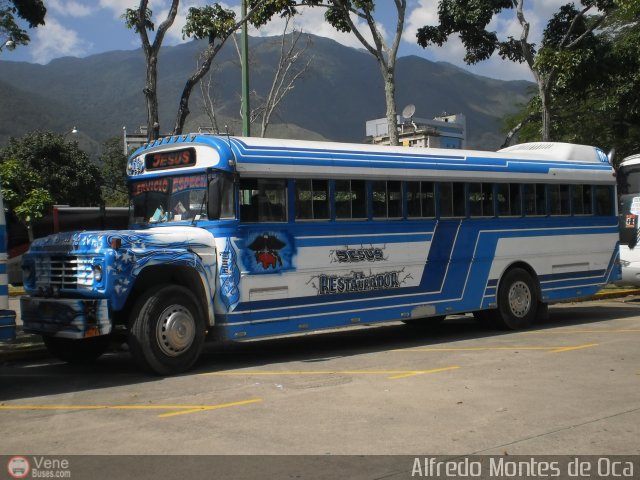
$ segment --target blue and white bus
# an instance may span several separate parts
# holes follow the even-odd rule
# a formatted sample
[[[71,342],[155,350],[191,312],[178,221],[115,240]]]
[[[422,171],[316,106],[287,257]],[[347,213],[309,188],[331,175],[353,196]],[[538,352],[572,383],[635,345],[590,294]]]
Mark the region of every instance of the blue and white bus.
[[[619,277],[616,179],[604,153],[595,147],[554,143],[521,144],[498,152],[463,151],[198,135],[186,135],[160,139],[136,151],[127,162],[131,194],[130,230],[58,234],[34,242],[23,263],[25,290],[21,305],[25,330],[42,334],[51,352],[68,361],[88,360],[102,354],[113,331],[125,329],[133,357],[143,367],[164,375],[190,369],[200,353],[206,336],[228,340],[244,340],[376,322],[435,322],[451,314],[475,311],[476,317],[513,329],[528,327],[550,302],[587,297]]]

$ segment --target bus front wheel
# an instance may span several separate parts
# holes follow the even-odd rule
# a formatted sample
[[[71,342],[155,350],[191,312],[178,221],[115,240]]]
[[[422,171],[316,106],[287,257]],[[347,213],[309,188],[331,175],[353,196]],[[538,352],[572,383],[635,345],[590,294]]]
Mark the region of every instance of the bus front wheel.
[[[498,294],[498,313],[497,318],[501,327],[508,329],[514,330],[527,328],[531,325],[536,317],[539,302],[536,288],[534,280],[526,270],[519,268],[513,268],[505,274],[500,283]]]
[[[169,375],[186,371],[196,362],[203,348],[205,336],[205,327],[202,314],[199,309],[197,300],[189,290],[181,286],[165,285],[144,293],[137,303],[133,310],[128,342],[132,356],[138,365],[159,375]]]

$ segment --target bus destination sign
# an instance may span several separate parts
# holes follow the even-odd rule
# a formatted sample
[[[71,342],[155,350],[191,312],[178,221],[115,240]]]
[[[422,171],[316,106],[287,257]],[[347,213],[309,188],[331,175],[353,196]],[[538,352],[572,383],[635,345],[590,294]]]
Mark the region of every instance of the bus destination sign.
[[[165,152],[151,153],[145,156],[145,166],[147,171],[154,170],[160,170],[185,167],[196,165],[196,158],[195,149],[191,148],[177,150]]]

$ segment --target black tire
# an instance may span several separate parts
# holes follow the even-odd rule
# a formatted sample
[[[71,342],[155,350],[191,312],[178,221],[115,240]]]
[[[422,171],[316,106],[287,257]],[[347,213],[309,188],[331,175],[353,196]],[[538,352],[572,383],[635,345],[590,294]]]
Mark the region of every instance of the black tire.
[[[43,340],[46,347],[51,354],[59,359],[69,363],[77,364],[94,362],[106,351],[109,346],[111,337],[107,335],[80,339],[72,339],[44,336]]]
[[[515,330],[528,328],[536,318],[539,302],[536,285],[530,274],[526,270],[519,268],[513,268],[505,273],[500,282],[498,293],[498,313],[495,317],[498,322],[498,326],[507,329]]]
[[[128,342],[132,356],[138,365],[145,370],[162,375],[171,375],[186,371],[196,362],[203,348],[206,330],[203,313],[195,296],[184,287],[173,285],[164,285],[145,292],[137,302],[132,312]]]

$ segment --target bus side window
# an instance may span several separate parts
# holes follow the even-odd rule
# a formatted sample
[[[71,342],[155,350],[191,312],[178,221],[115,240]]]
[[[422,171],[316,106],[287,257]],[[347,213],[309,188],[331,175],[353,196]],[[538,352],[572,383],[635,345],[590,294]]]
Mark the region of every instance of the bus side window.
[[[494,216],[493,199],[493,185],[489,183],[469,183],[468,188],[468,192],[469,212],[470,216],[490,217]]]
[[[407,181],[406,184],[407,210],[407,218],[431,218],[435,217],[435,205],[434,182]]]
[[[380,180],[372,182],[373,217],[378,219],[399,218],[402,216],[402,197],[401,182],[395,181]]]
[[[242,222],[286,222],[286,184],[285,180],[260,179],[241,179],[240,184],[240,213]]]
[[[328,180],[304,179],[295,180],[296,189],[295,200],[296,220],[329,220],[329,197]]]
[[[612,191],[611,187],[607,186],[595,186],[596,210],[595,214],[601,216],[609,216],[614,214],[614,211],[612,199]]]
[[[589,185],[573,185],[572,190],[573,210],[575,215],[592,215],[592,187]]]
[[[304,220],[313,218],[312,204],[313,192],[311,186],[311,180],[307,179],[297,179],[295,182],[296,197],[295,198],[295,214],[296,220],[300,219]]]
[[[549,185],[550,205],[550,215],[570,215],[570,194],[568,185]]]
[[[498,216],[521,216],[521,207],[520,184],[501,184],[496,184],[498,211]]]
[[[526,215],[546,215],[546,190],[545,185],[539,184],[524,184],[525,212]]]
[[[440,202],[440,217],[466,217],[465,208],[465,184],[461,182],[443,182],[439,184]]]
[[[336,209],[336,219],[367,219],[367,205],[366,182],[363,180],[336,180],[335,185],[336,191],[335,195]]]

